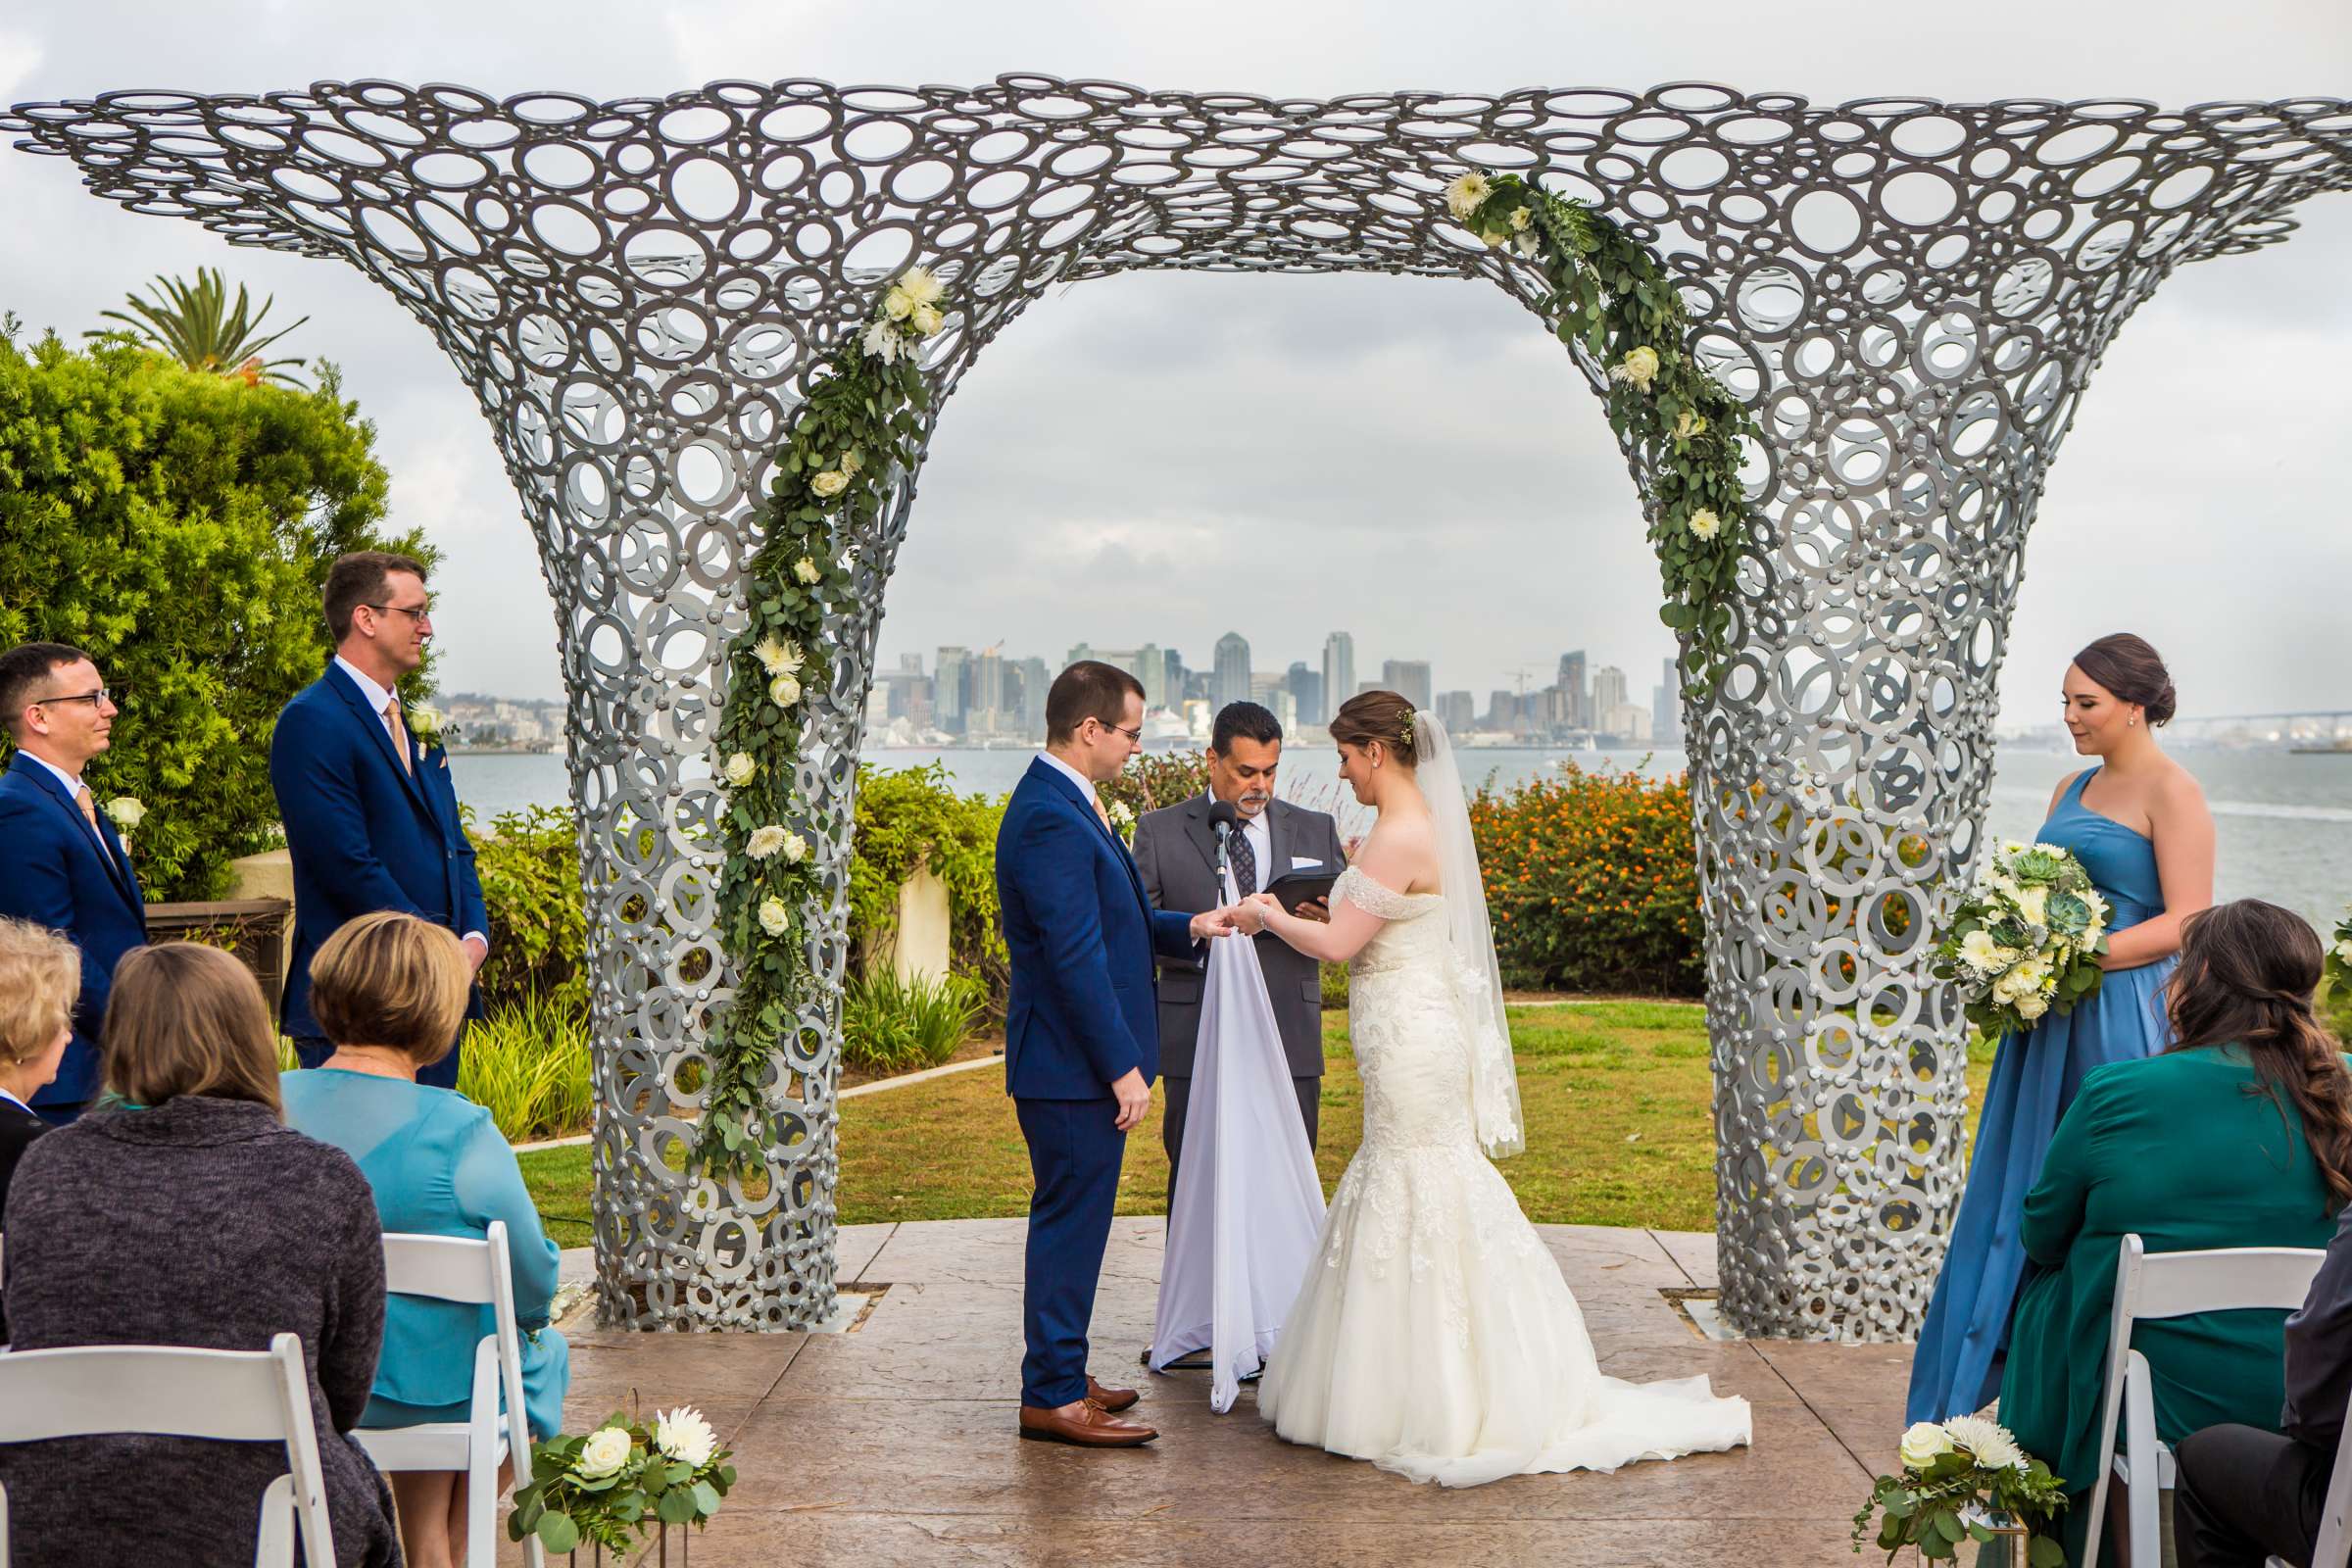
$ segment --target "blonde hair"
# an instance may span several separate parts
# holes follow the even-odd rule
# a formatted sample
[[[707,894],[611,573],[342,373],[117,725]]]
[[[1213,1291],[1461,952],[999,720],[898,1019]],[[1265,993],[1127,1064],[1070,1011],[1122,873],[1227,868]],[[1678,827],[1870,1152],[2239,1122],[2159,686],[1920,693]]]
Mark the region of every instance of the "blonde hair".
[[[403,1050],[420,1068],[441,1060],[453,1049],[470,995],[470,978],[459,939],[445,928],[405,912],[386,910],[361,916],[340,927],[314,956],[311,968],[311,1007],[321,1032],[335,1045],[383,1046]]]
[[[54,1043],[60,1033],[71,1027],[73,1010],[80,992],[80,955],[71,939],[42,926],[0,916],[0,1061],[14,1066],[34,1058]]]
[[[276,1030],[257,981],[242,962],[224,951],[194,943],[174,942],[133,949],[119,961],[114,974],[104,1027],[105,1089],[130,1103],[151,1107],[183,1096],[205,1096],[257,1102],[280,1111]]]

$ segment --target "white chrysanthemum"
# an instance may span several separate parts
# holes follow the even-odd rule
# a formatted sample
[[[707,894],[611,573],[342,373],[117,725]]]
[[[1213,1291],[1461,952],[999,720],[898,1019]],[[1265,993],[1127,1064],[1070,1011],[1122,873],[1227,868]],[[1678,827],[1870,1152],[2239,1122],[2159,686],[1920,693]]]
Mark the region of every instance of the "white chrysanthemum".
[[[581,1479],[596,1480],[617,1473],[627,1462],[633,1449],[633,1443],[627,1429],[609,1425],[591,1434],[582,1448],[574,1466]]]
[[[653,1432],[656,1446],[669,1458],[700,1467],[708,1463],[717,1448],[717,1440],[714,1431],[699,1411],[691,1406],[657,1414]]]
[[[2048,890],[2042,886],[2020,888],[2014,900],[2017,907],[2030,924],[2038,927],[2047,926],[2047,904]]]
[[[810,480],[810,491],[821,499],[829,499],[840,494],[849,486],[849,475],[837,469],[827,469],[818,472]]]
[[[755,859],[764,859],[773,856],[785,847],[787,833],[782,827],[771,824],[759,827],[751,834],[746,846],[746,855]]]
[[[763,667],[771,675],[799,673],[806,662],[803,650],[793,640],[770,637],[762,642],[756,652]]]
[[[1466,220],[1485,204],[1492,193],[1492,186],[1483,173],[1474,171],[1459,176],[1446,187],[1445,195],[1449,213],[1456,220]]]
[[[738,752],[727,757],[722,769],[722,775],[729,786],[739,788],[749,783],[757,773],[757,762],[749,754]]]
[[[790,708],[800,700],[802,693],[802,684],[793,674],[777,674],[770,683],[769,692],[772,701],[779,707]]]
[[[932,270],[919,265],[909,269],[899,280],[897,287],[905,293],[912,306],[918,308],[937,304],[945,294],[944,284]]]
[[[781,899],[772,896],[761,901],[757,912],[758,921],[763,931],[771,937],[779,937],[785,934],[789,927],[789,911]]]
[[[1633,386],[1646,394],[1660,368],[1660,360],[1655,350],[1647,346],[1638,346],[1628,352],[1619,365],[1611,368],[1609,375],[1612,380]]]
[[[1921,1421],[1907,1429],[1899,1443],[1898,1455],[1903,1465],[1915,1470],[1923,1470],[1941,1454],[1951,1451],[1954,1446],[1949,1436],[1941,1426],[1933,1422]]]
[[[804,556],[795,563],[792,569],[796,578],[805,585],[815,585],[820,579],[822,572],[810,557]]]
[[[147,810],[142,802],[132,796],[122,796],[110,799],[105,808],[108,815],[121,833],[127,834],[136,830],[144,820]]]
[[[1944,1430],[1953,1443],[1970,1453],[1981,1469],[2024,1468],[2024,1456],[2013,1435],[1999,1424],[1971,1415],[1954,1417],[1944,1423]]]
[[[1508,220],[1511,229],[1516,232],[1528,230],[1532,222],[1532,213],[1525,205],[1513,209]]]
[[[1980,929],[1967,934],[1960,944],[1959,955],[1962,960],[1981,974],[1992,974],[2003,968],[2012,956],[1986,931]]]
[[[806,858],[808,848],[807,842],[800,834],[785,834],[778,847],[789,863],[798,863]]]
[[[1721,527],[1720,517],[1713,510],[1702,508],[1692,513],[1687,520],[1687,527],[1692,536],[1703,542],[1710,541],[1715,538]]]

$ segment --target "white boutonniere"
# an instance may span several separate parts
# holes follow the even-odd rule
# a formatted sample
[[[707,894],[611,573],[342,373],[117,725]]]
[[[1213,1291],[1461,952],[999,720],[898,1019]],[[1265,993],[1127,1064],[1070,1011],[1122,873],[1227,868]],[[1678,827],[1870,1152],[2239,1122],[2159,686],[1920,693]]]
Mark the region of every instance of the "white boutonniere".
[[[127,841],[143,821],[148,809],[136,797],[121,796],[109,800],[104,807],[106,814],[115,827],[120,837]]]
[[[411,733],[422,747],[428,749],[443,744],[452,729],[445,714],[438,710],[424,705],[411,705],[405,709],[406,723]]]

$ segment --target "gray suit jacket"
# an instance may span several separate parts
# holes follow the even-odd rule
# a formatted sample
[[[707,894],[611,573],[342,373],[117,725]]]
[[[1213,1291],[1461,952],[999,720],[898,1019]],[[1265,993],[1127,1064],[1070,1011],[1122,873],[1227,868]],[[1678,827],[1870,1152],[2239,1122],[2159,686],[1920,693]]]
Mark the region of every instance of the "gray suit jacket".
[[[1217,907],[1224,902],[1215,871],[1215,840],[1208,821],[1210,798],[1205,792],[1181,804],[1146,813],[1138,822],[1132,849],[1148,894],[1155,907],[1196,911]],[[1254,939],[1292,1077],[1321,1076],[1323,1069],[1319,965],[1268,932]],[[1193,1071],[1205,971],[1205,957],[1186,959],[1159,958],[1157,1007],[1162,1076],[1190,1078]],[[1346,866],[1345,853],[1333,817],[1275,799],[1266,808],[1272,865],[1260,868],[1260,886],[1292,868],[1298,858],[1316,859],[1334,874]]]

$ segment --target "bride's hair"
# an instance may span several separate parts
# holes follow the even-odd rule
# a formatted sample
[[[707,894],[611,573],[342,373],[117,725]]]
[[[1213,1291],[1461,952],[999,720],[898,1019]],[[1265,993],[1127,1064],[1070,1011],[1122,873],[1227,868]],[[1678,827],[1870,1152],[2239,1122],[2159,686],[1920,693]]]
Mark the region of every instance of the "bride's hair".
[[[1374,741],[1380,742],[1391,756],[1408,767],[1416,764],[1418,758],[1413,731],[1414,706],[1398,693],[1381,690],[1361,693],[1344,703],[1329,722],[1328,730],[1334,742],[1363,746]]]

